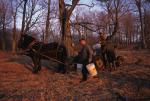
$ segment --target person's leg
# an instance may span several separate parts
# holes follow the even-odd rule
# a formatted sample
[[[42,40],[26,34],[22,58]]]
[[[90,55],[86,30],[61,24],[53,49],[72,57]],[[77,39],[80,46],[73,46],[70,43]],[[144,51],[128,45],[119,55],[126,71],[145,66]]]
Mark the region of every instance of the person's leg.
[[[82,73],[82,81],[86,81],[87,79],[88,72],[86,66],[86,64],[83,64]]]
[[[62,65],[62,73],[66,73],[67,72],[66,67],[63,63]]]

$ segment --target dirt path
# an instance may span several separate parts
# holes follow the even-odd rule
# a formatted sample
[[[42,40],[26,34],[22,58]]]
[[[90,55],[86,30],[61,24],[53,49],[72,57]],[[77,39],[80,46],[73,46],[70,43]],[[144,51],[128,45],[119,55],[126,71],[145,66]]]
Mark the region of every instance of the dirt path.
[[[0,52],[0,101],[116,101],[117,99],[131,101],[149,101],[150,99],[150,53],[146,51],[139,52],[135,51],[130,52],[122,51],[118,54],[124,55],[126,59],[126,64],[118,69],[117,71],[109,72],[105,71],[99,73],[99,79],[89,79],[87,82],[79,83],[81,75],[75,73],[63,74],[56,73],[52,68],[52,64],[44,61],[42,69],[38,74],[32,74],[31,69],[31,61],[28,57],[24,56],[13,56],[9,54],[6,55],[6,53]]]

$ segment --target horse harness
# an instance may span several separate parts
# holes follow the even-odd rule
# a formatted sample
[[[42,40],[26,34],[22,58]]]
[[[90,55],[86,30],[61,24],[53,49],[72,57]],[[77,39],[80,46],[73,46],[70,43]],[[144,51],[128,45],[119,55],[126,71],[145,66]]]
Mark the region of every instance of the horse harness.
[[[26,49],[25,49],[18,53],[21,54],[27,54],[31,49],[33,52],[33,46],[37,43],[39,42],[35,40],[31,42]],[[42,45],[40,45],[40,47],[41,49]],[[39,50],[40,50],[40,49],[39,49]]]
[[[31,50],[39,55],[43,56],[43,57],[47,58],[52,61],[65,65],[66,65],[66,64],[58,60],[47,56],[41,53],[40,52],[41,49],[43,44],[35,40],[33,41],[28,45],[27,50],[26,48],[23,52],[25,53],[29,51],[30,50]],[[37,50],[32,47],[38,43],[40,43],[40,46],[38,50]],[[58,48],[57,51],[59,51]],[[56,51],[56,53],[57,53],[57,52]]]

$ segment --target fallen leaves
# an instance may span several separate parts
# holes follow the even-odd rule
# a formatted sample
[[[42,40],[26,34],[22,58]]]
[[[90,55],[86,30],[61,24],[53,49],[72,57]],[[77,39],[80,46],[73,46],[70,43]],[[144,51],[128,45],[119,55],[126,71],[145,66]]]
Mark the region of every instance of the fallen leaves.
[[[133,99],[137,97],[137,99],[143,98],[148,98],[150,93],[150,74],[150,66],[149,68],[150,63],[147,61],[150,61],[149,54],[148,54],[144,52],[131,52],[123,51],[119,53],[127,58],[125,60],[126,64],[122,67],[119,67],[117,71],[110,72],[106,71],[99,72],[98,78],[90,78],[89,76],[88,81],[86,81],[81,83],[79,82],[81,78],[81,73],[74,73],[64,74],[56,73],[53,68],[52,70],[54,64],[49,62],[43,62],[43,66],[41,71],[37,74],[32,74],[32,72],[28,69],[25,67],[28,66],[32,69],[33,68],[28,65],[32,61],[30,59],[26,57],[20,57],[18,56],[14,57],[11,55],[6,55],[6,53],[0,52],[0,59],[4,59],[0,61],[0,100],[5,101],[9,100],[12,101],[20,100],[25,101],[78,101],[76,100],[83,101],[100,101],[100,100],[104,101],[120,99]],[[135,63],[139,58],[141,59],[140,64],[135,64]],[[51,67],[50,69],[46,67]]]

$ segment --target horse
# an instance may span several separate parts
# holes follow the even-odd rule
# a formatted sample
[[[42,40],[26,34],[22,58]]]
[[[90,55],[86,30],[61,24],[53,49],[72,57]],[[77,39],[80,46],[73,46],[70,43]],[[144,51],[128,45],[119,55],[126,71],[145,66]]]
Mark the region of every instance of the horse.
[[[29,56],[32,60],[33,64],[34,64],[32,72],[34,73],[38,73],[41,69],[41,59],[45,59],[48,60],[50,59],[54,61],[54,59],[56,63],[57,61],[59,65],[58,69],[58,73],[59,72],[65,73],[66,71],[66,67],[65,63],[68,56],[67,51],[67,49],[64,44],[60,44],[56,42],[48,43],[46,44],[42,42],[38,42],[36,39],[29,35],[25,34],[23,36],[22,34],[18,42],[18,48],[24,51],[25,55]]]

